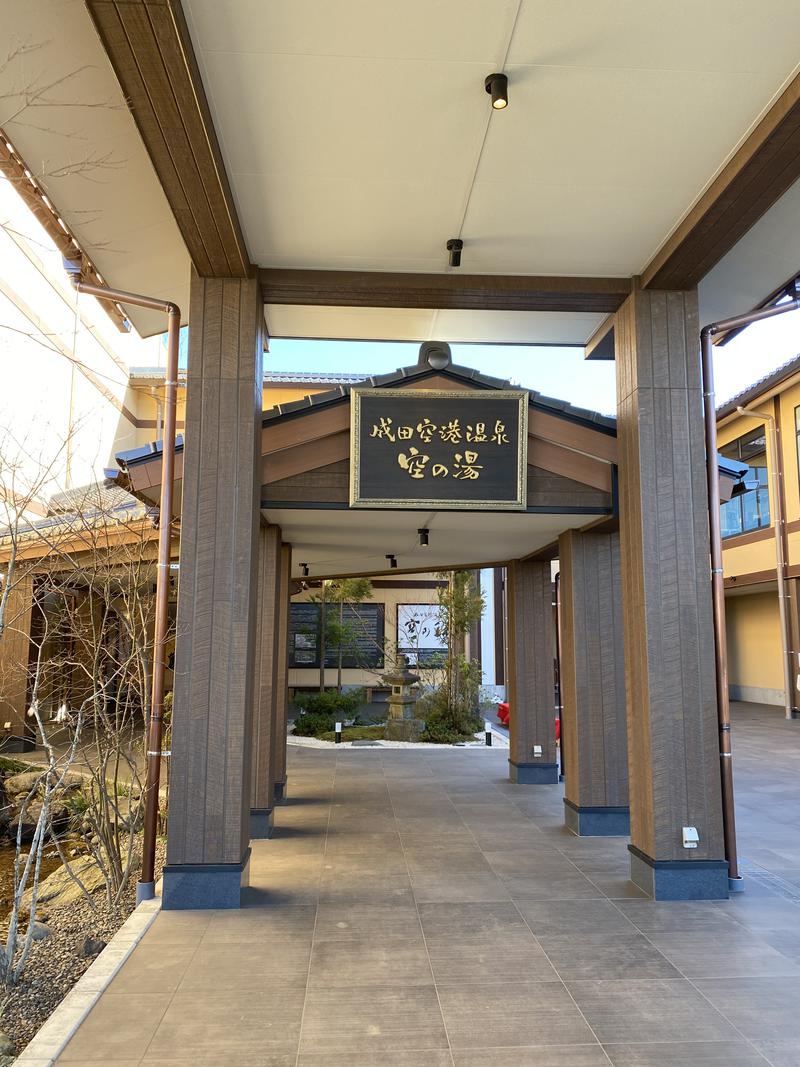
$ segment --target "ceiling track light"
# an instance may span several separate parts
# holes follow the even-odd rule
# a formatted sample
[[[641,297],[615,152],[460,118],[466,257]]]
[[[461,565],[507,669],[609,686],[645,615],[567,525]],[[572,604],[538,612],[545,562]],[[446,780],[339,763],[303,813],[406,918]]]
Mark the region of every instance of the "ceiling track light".
[[[425,547],[429,546],[429,530],[425,528],[418,529],[419,543],[420,546]]]
[[[449,254],[449,263],[450,267],[460,267],[461,263],[461,255],[464,243],[462,239],[458,238],[448,239],[446,244],[446,248]]]
[[[506,75],[500,72],[496,72],[486,77],[485,82],[485,90],[491,97],[492,108],[498,110],[506,108],[508,104],[508,79]]]
[[[385,558],[389,561],[390,569],[396,569],[398,565],[396,557],[394,553],[385,554]]]
[[[299,566],[301,566],[302,576],[305,577],[309,577],[309,566],[307,563],[303,563]]]

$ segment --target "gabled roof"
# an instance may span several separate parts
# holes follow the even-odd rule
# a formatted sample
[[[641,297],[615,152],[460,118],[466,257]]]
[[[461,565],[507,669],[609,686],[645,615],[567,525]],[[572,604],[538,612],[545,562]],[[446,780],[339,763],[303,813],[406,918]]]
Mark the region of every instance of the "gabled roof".
[[[263,424],[288,415],[295,415],[330,404],[339,402],[348,397],[352,384],[362,384],[366,387],[379,388],[392,388],[434,377],[443,377],[460,382],[468,386],[486,389],[498,389],[519,388],[509,380],[488,376],[472,368],[452,364],[441,370],[435,370],[428,366],[414,365],[381,375],[364,377],[357,383],[341,384],[335,389],[311,395],[289,403],[277,405],[264,413]],[[547,397],[534,390],[528,390],[530,407],[591,427],[610,436],[616,436],[616,419],[572,405],[565,401]]]
[[[768,374],[761,378],[741,392],[717,408],[716,413],[718,421],[735,412],[739,406],[744,406],[756,400],[765,393],[781,384],[800,371],[800,355],[797,355]]]

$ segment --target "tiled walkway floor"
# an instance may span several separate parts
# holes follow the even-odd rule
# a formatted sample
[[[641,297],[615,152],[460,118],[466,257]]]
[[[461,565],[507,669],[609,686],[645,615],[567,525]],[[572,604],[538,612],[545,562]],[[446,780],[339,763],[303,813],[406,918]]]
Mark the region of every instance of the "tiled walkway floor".
[[[742,852],[748,877],[748,893],[726,903],[667,904],[644,900],[627,880],[628,861],[624,839],[577,839],[563,829],[560,789],[508,784],[505,751],[290,750],[290,795],[273,840],[255,843],[248,906],[237,912],[162,913],[58,1062],[151,1067],[186,1064],[282,1067],[644,1067],[799,1066],[800,1058],[800,723],[784,724],[778,711],[739,710],[735,733]]]

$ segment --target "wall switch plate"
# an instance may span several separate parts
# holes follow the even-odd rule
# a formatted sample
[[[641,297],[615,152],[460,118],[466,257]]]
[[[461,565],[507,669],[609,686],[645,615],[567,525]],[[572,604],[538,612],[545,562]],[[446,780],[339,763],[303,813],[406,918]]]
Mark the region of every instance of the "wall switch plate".
[[[682,828],[682,843],[684,848],[689,849],[693,849],[698,847],[699,837],[697,829],[691,826],[686,826]]]

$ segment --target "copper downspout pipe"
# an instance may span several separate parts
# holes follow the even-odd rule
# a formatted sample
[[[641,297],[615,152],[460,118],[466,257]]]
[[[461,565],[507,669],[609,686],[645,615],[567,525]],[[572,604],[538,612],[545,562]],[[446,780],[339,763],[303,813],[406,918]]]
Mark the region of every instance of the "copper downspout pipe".
[[[773,485],[774,531],[776,558],[776,572],[780,626],[782,640],[784,684],[784,703],[785,719],[794,719],[796,710],[793,699],[794,684],[793,680],[794,668],[787,611],[786,574],[786,555],[784,549],[785,520],[784,516],[781,487],[782,471],[782,460],[778,448],[776,418],[770,413],[739,405],[736,410],[742,415],[762,420],[767,424],[768,433],[769,460]]]
[[[728,674],[720,509],[719,471],[717,461],[717,435],[712,340],[716,334],[763,320],[800,308],[800,298],[786,303],[722,320],[705,326],[701,331],[701,364],[707,473],[711,576],[715,653],[717,701],[725,857],[729,867],[729,883],[732,889],[738,888],[742,878],[739,874],[736,841]]]
[[[172,302],[83,282],[77,265],[65,261],[65,267],[76,291],[104,300],[128,304],[165,312],[168,317],[168,328],[164,426],[159,514],[159,530],[151,705],[147,736],[147,750],[142,868],[136,891],[137,903],[155,897],[155,851],[157,838],[162,746],[163,713],[169,595],[170,538],[173,495],[180,317],[180,308]]]

